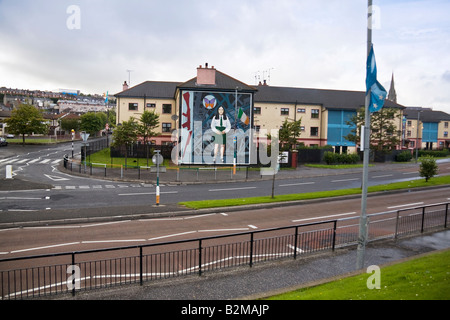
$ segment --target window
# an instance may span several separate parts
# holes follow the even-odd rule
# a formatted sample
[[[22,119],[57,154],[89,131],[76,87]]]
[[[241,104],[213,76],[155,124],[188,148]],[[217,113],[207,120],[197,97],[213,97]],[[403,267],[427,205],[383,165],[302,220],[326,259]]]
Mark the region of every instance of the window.
[[[311,112],[311,118],[318,119],[319,117],[319,109],[312,109]]]
[[[449,127],[449,123],[448,122],[444,122],[444,128],[448,128]]]
[[[317,127],[311,127],[310,130],[310,136],[318,136],[319,128]]]
[[[254,112],[255,116],[257,113],[258,115],[261,114],[261,107],[254,107]]]
[[[297,113],[305,113],[306,112],[305,108],[297,108]]]
[[[410,120],[408,121],[407,122],[407,126],[410,127],[412,126],[412,121]]]
[[[170,114],[172,111],[172,105],[170,104],[163,104],[163,107],[162,112],[166,114]]]
[[[138,109],[138,103],[129,103],[129,111],[137,111]]]
[[[146,108],[155,108],[156,106],[156,104],[154,103],[147,103],[146,106]]]
[[[171,123],[162,123],[162,132],[171,132]]]
[[[255,125],[254,129],[255,129],[256,132],[260,132],[260,125]]]
[[[162,132],[166,133],[171,132],[171,123],[162,123]]]
[[[448,131],[444,131],[444,137],[447,138],[448,136]]]
[[[281,115],[289,115],[289,108],[281,108]]]
[[[411,130],[408,130],[407,133],[407,137],[411,137],[412,135],[412,134]]]

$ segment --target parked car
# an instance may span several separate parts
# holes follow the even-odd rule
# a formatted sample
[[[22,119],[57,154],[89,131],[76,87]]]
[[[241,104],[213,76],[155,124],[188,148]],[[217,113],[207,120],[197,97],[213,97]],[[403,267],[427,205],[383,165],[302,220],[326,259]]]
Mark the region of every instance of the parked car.
[[[1,137],[0,138],[0,146],[7,146],[8,144],[8,143],[5,138]]]
[[[6,137],[9,138],[14,138],[14,134],[7,134]]]

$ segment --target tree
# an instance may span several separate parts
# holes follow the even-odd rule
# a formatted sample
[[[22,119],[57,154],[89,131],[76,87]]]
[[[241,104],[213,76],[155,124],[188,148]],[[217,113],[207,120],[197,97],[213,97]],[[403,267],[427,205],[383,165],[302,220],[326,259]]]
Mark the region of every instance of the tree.
[[[141,116],[140,119],[140,124],[138,127],[138,134],[143,137],[143,141],[146,148],[146,150],[147,166],[148,166],[149,154],[148,139],[152,137],[157,135],[157,134],[154,130],[159,124],[159,115],[153,111],[151,111],[145,110]]]
[[[370,141],[370,149],[386,153],[394,149],[400,142],[401,131],[397,129],[398,120],[400,117],[400,111],[393,108],[383,108],[379,111],[371,114]],[[353,142],[358,145],[360,145],[360,128],[365,122],[365,108],[361,108],[349,121],[346,121],[347,125],[353,127],[350,134],[345,137],[346,140]]]
[[[91,135],[95,135],[106,126],[106,114],[100,112],[100,113],[89,112],[87,113],[82,115],[81,118],[80,129],[87,132]]]
[[[153,130],[158,127],[159,123],[159,115],[153,111],[151,111],[145,110],[141,116],[140,119],[140,124],[138,128],[138,131],[139,135],[143,137],[143,140],[144,144],[147,144],[149,138],[150,138],[157,135],[157,133]]]
[[[22,135],[22,140],[23,146],[25,143],[25,135],[34,133],[39,134],[43,134],[47,133],[48,129],[48,125],[46,124],[41,111],[34,106],[25,104],[21,104],[20,106],[12,111],[10,118],[5,120],[8,126],[8,131],[14,134]]]
[[[116,127],[113,133],[113,141],[112,146],[117,147],[125,146],[125,165],[127,165],[128,146],[136,141],[138,136],[138,124],[132,116],[129,121],[125,121],[120,125]]]
[[[295,146],[298,142],[297,140],[301,133],[301,119],[294,121],[291,122],[286,119],[285,119],[279,132],[279,142],[282,150],[288,150],[294,148],[295,148]]]
[[[61,128],[66,131],[70,133],[72,129],[76,131],[79,131],[80,127],[80,121],[81,120],[72,118],[70,119],[65,119],[65,118],[61,120]]]
[[[425,157],[421,162],[419,171],[420,175],[420,176],[425,178],[426,182],[438,173],[438,167],[434,158],[430,157]]]

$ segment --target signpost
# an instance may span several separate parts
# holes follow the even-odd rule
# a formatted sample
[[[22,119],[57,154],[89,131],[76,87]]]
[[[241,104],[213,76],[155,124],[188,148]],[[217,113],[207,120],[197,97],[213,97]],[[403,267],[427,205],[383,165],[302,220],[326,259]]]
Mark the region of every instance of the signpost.
[[[163,163],[163,158],[161,154],[160,155],[160,150],[155,150],[155,153],[152,158],[152,162],[157,165],[157,176],[156,195],[156,205],[159,206],[160,198],[159,176],[159,165]]]
[[[74,129],[71,130],[72,142],[72,160],[74,156],[74,139],[75,133]]]
[[[81,134],[81,136],[83,140],[84,150],[85,150],[84,155],[84,169],[86,173],[86,159],[87,147],[87,143],[86,143],[88,139],[90,134],[85,132],[86,131],[82,131]]]

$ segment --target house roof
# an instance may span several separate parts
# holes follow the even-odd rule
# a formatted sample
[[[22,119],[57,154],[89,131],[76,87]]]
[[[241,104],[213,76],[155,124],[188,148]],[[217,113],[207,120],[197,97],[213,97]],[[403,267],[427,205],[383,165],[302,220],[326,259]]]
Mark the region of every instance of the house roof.
[[[361,91],[332,90],[324,89],[299,88],[289,87],[280,87],[266,86],[259,86],[254,98],[256,102],[277,103],[287,103],[310,104],[320,105],[328,109],[349,109],[354,110],[365,105],[365,92]],[[385,100],[385,107],[399,108],[403,108],[405,107],[389,100]]]
[[[215,85],[197,85],[197,77],[191,79],[186,82],[182,83],[177,86],[180,89],[197,89],[195,90],[216,89],[235,91],[237,87],[240,92],[244,91],[247,92],[255,92],[257,89],[242,82],[219,71],[215,69]]]
[[[201,85],[197,84],[197,76],[185,82],[147,81],[114,95],[115,97],[142,98],[144,97],[149,98],[174,99],[177,89],[212,90],[218,90],[233,91],[238,87],[240,92],[254,92],[254,101],[262,103],[292,103],[320,105],[328,109],[344,109],[355,110],[365,105],[365,91],[359,91],[334,90],[322,89],[301,88],[289,87],[277,87],[265,85],[260,85],[256,87],[250,86],[225,74],[218,70],[215,70],[215,85]],[[405,107],[390,100],[385,99],[385,107],[398,108],[403,109]]]
[[[440,111],[433,111],[433,110],[429,108],[412,107],[408,107],[404,110],[404,114],[407,119],[416,120],[417,120],[419,116],[418,114],[420,111],[420,121],[425,122],[431,122],[450,121],[450,115],[444,112]]]
[[[176,88],[181,82],[175,82],[153,81],[146,81],[142,83],[114,95],[115,97],[124,98],[122,97],[133,98],[143,98],[144,96],[147,98],[152,98],[169,99],[174,98]]]

